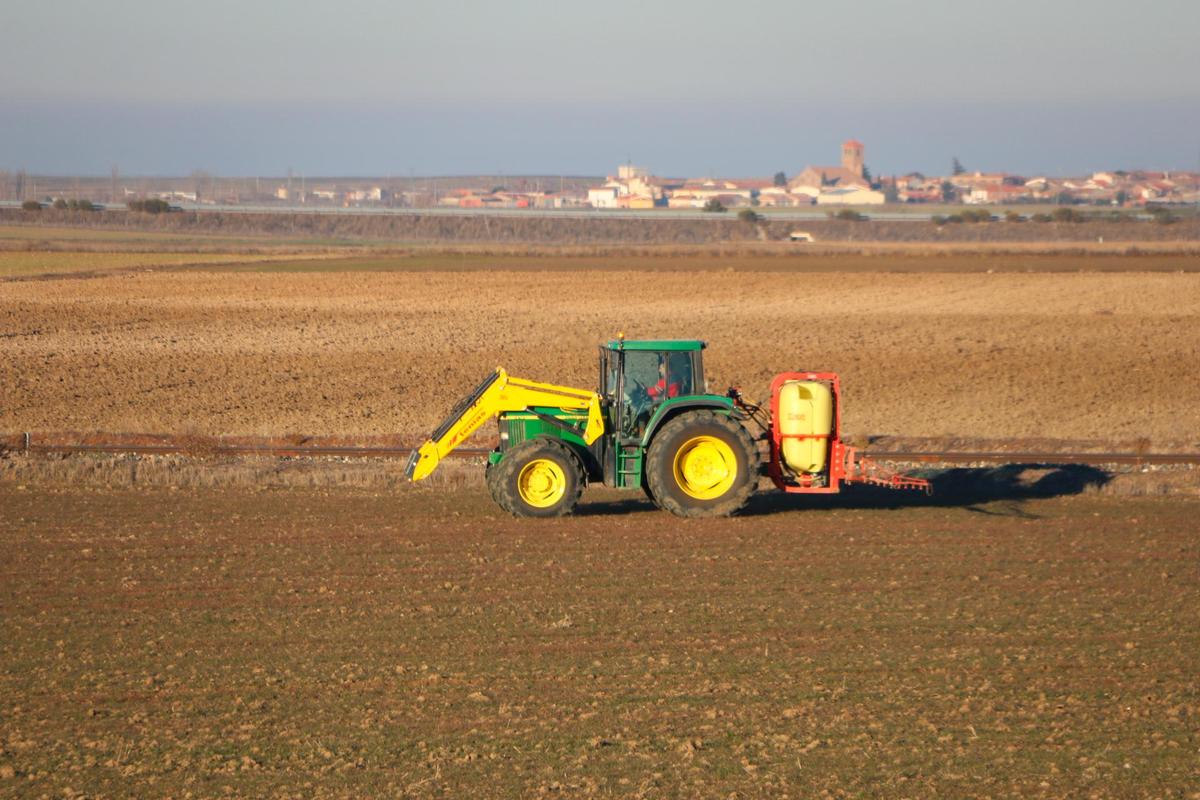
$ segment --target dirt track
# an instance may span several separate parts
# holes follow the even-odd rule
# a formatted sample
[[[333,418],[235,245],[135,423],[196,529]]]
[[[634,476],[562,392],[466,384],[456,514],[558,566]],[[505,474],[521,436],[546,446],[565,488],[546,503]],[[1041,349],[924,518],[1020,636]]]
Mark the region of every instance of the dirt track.
[[[499,363],[518,375],[579,386],[595,385],[595,345],[622,329],[632,337],[700,337],[708,340],[708,378],[718,391],[734,381],[761,398],[773,372],[794,367],[841,372],[846,390],[845,429],[851,433],[938,436],[1109,438],[1197,441],[1200,409],[1200,274],[1005,274],[947,275],[634,272],[472,272],[458,273],[152,274],[0,285],[0,430],[87,430],[240,433],[425,434],[456,399]]]

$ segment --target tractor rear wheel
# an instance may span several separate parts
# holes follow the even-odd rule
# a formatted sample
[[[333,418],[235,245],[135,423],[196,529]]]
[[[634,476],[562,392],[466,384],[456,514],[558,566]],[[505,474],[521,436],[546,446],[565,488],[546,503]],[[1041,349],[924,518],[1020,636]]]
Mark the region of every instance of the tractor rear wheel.
[[[658,508],[662,508],[658,501],[655,497],[649,485],[646,472],[647,471],[643,470],[641,485],[642,490],[648,500]]]
[[[647,483],[653,498],[660,507],[682,517],[728,516],[743,508],[758,484],[759,456],[753,440],[741,424],[728,416],[707,410],[696,410],[681,414],[667,422],[656,434],[648,450],[646,472]]]
[[[515,516],[530,517],[556,517],[571,513],[581,496],[586,481],[581,463],[569,447],[553,439],[535,438],[517,445],[507,451],[501,461],[489,467],[486,474],[489,491],[499,506]]]

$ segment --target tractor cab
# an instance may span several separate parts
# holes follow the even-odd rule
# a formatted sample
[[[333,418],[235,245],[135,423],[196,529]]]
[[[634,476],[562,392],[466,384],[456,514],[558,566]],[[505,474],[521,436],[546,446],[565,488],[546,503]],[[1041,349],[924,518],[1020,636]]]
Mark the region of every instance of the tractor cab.
[[[608,410],[609,430],[614,431],[621,443],[641,442],[658,410],[669,401],[705,393],[702,356],[705,343],[698,340],[633,340],[616,339],[600,347],[600,393]]]

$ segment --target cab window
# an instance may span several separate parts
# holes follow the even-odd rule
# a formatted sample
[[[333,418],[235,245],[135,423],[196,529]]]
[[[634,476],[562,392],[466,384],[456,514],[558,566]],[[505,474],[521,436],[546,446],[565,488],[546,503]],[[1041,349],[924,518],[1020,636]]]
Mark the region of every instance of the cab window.
[[[667,378],[670,396],[682,396],[696,393],[693,369],[693,354],[689,352],[672,352],[667,355]]]

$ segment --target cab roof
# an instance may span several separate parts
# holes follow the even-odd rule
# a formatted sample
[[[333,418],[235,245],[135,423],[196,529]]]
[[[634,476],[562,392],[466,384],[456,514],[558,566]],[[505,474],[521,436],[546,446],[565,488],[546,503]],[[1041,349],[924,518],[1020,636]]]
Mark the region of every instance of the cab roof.
[[[605,344],[606,349],[615,350],[642,351],[698,351],[706,348],[706,342],[699,340],[619,340],[610,340]]]

